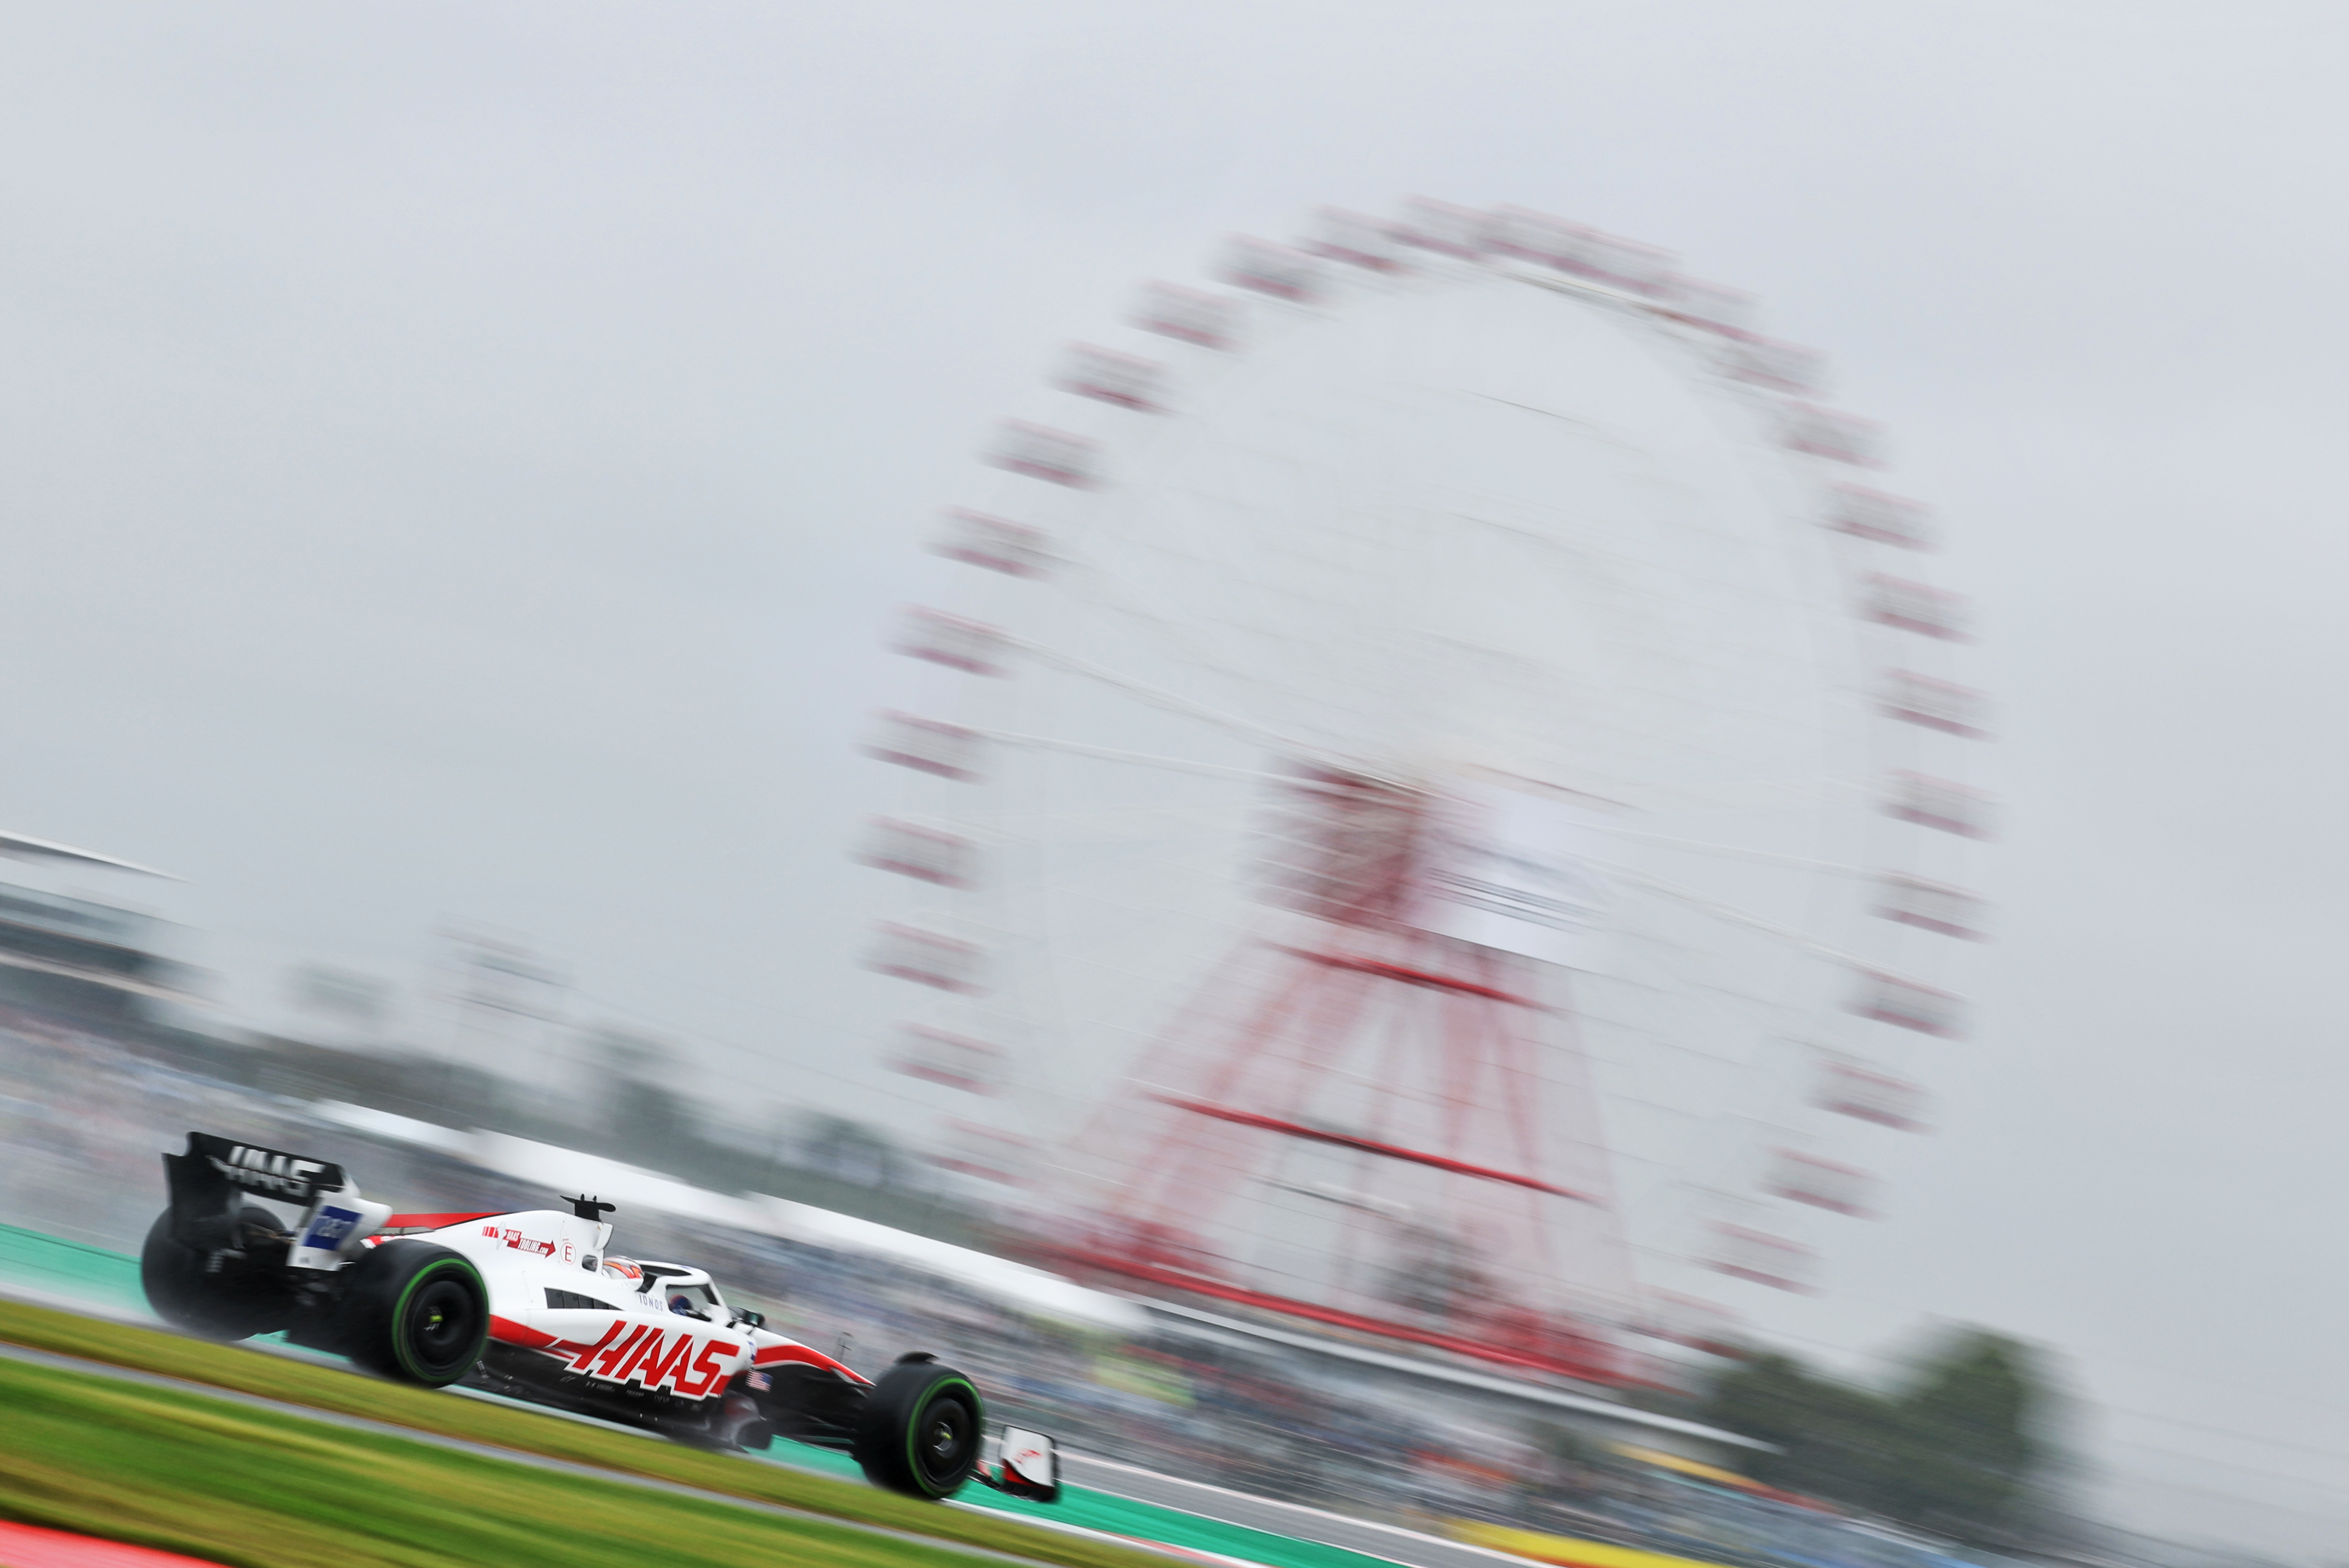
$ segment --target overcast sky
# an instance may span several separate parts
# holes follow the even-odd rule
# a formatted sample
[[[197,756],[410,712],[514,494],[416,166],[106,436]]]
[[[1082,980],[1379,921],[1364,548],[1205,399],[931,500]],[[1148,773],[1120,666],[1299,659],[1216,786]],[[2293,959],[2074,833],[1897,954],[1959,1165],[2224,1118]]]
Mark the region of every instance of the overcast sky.
[[[1547,209],[1666,246],[1768,300],[1776,330],[1833,354],[1840,402],[1892,425],[1898,487],[1941,504],[1954,539],[1948,576],[1982,596],[2010,829],[1998,866],[2002,952],[1978,1039],[1944,1057],[1942,1134],[1799,1324],[1823,1350],[1878,1346],[1925,1315],[1987,1322],[2064,1348],[2126,1507],[2147,1525],[2349,1554],[2349,1375],[2340,1347],[2344,880],[2343,447],[2349,46],[2338,7],[2243,1],[1702,4],[895,5],[771,6],[0,6],[0,825],[164,865],[191,881],[158,898],[224,970],[261,953],[413,972],[448,920],[523,937],[569,968],[589,1009],[673,1032],[763,1102],[780,1060],[815,1075],[837,1059],[857,895],[843,848],[869,779],[843,762],[891,682],[879,632],[975,443],[1062,342],[1112,317],[1138,277],[1196,275],[1218,234],[1290,232],[1317,203],[1383,209],[1405,192]]]

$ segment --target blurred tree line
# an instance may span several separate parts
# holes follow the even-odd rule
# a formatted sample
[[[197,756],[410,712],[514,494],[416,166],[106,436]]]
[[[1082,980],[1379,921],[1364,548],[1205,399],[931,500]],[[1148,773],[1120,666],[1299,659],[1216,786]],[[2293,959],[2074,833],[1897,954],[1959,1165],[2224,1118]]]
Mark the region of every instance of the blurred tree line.
[[[2034,1532],[2034,1518],[2061,1458],[2044,1438],[2056,1393],[2034,1351],[2017,1342],[1984,1330],[1959,1330],[1914,1362],[1899,1386],[1879,1392],[1826,1376],[1787,1355],[1762,1352],[1722,1375],[1710,1389],[1701,1418],[1774,1445],[1778,1452],[1754,1455],[1744,1467],[1753,1479],[1971,1542],[1997,1546]]]

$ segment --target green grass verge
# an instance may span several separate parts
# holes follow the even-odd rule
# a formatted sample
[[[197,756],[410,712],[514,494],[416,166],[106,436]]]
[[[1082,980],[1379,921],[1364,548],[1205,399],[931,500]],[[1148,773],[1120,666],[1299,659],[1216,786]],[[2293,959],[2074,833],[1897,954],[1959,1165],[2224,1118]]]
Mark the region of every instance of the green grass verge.
[[[300,1405],[856,1521],[872,1523],[1080,1568],[1164,1568],[1164,1559],[1133,1550],[903,1498],[865,1486],[389,1382],[335,1368],[0,1300],[0,1340]],[[143,1542],[150,1538],[102,1523],[107,1519],[132,1520],[126,1504],[145,1483],[101,1467],[71,1487],[77,1459],[56,1483],[88,1513],[53,1519],[24,1511],[38,1469],[18,1469],[19,1454],[36,1465],[42,1450],[24,1446],[12,1397],[0,1427],[10,1474],[0,1475],[0,1502],[19,1518]],[[206,1403],[213,1419],[266,1433],[275,1417],[162,1391],[80,1380],[84,1386],[111,1392],[105,1407],[118,1411],[171,1401]],[[235,1563],[523,1563],[539,1559],[502,1556],[233,1556],[181,1543],[171,1548]],[[153,1445],[184,1449],[202,1439],[178,1436],[165,1421],[112,1428],[124,1458],[169,1480],[165,1461],[143,1451]],[[264,1482],[238,1455],[191,1452],[190,1474],[227,1500]],[[331,1529],[349,1487],[363,1485],[364,1473],[290,1502]],[[360,1452],[360,1445],[396,1441],[331,1428],[311,1428],[312,1441]],[[396,1504],[420,1521],[439,1506],[431,1491],[411,1491]],[[646,1494],[568,1480],[564,1484],[637,1506]],[[491,1467],[462,1455],[438,1454],[453,1475]],[[641,1563],[650,1539],[637,1532],[615,1545]],[[41,1370],[2,1362],[12,1380]],[[71,1447],[61,1451],[98,1462],[96,1449]],[[767,1558],[773,1562],[774,1525],[768,1525]],[[569,1563],[624,1560],[570,1556]]]
[[[0,1363],[0,1513],[28,1522],[127,1541],[246,1568],[439,1568],[493,1564],[505,1568],[637,1568],[647,1561],[731,1567],[787,1562],[823,1568],[887,1564],[961,1568],[972,1562],[949,1547],[878,1539],[843,1524],[776,1518],[731,1506],[454,1452],[395,1437],[354,1431],[208,1397],[19,1363]]]

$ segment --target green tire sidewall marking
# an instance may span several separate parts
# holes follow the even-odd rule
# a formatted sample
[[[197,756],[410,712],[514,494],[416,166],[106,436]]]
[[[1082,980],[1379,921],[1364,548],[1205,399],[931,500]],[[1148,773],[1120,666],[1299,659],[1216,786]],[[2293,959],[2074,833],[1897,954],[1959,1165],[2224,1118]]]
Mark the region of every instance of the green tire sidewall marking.
[[[983,1407],[977,1388],[967,1378],[954,1377],[932,1385],[909,1420],[906,1437],[906,1455],[911,1474],[926,1491],[930,1490],[927,1473],[920,1459],[916,1446],[923,1419],[940,1395],[950,1389],[958,1388],[968,1392],[978,1430],[974,1433],[975,1438],[983,1435]]]
[[[487,1290],[473,1264],[461,1257],[449,1257],[432,1261],[410,1277],[396,1302],[389,1320],[393,1349],[402,1366],[418,1380],[427,1380],[432,1376],[416,1364],[409,1355],[404,1328],[406,1310],[419,1287],[453,1266],[471,1277],[486,1308]],[[481,1337],[486,1339],[488,1324],[486,1310],[481,1328]]]

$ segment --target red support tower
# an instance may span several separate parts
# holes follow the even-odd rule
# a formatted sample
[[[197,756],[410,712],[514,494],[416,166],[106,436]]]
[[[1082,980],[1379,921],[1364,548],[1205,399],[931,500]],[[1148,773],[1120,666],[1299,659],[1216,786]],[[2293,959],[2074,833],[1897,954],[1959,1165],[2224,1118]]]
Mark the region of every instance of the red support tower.
[[[1424,794],[1378,781],[1317,773],[1300,779],[1275,831],[1268,892],[1278,908],[1202,981],[1075,1145],[1072,1164],[1090,1183],[1050,1251],[1059,1265],[1226,1305],[1597,1383],[1630,1379],[1612,1332],[1636,1312],[1630,1258],[1612,1194],[1593,1086],[1578,1037],[1569,971],[1434,933],[1413,923],[1433,807]]]

